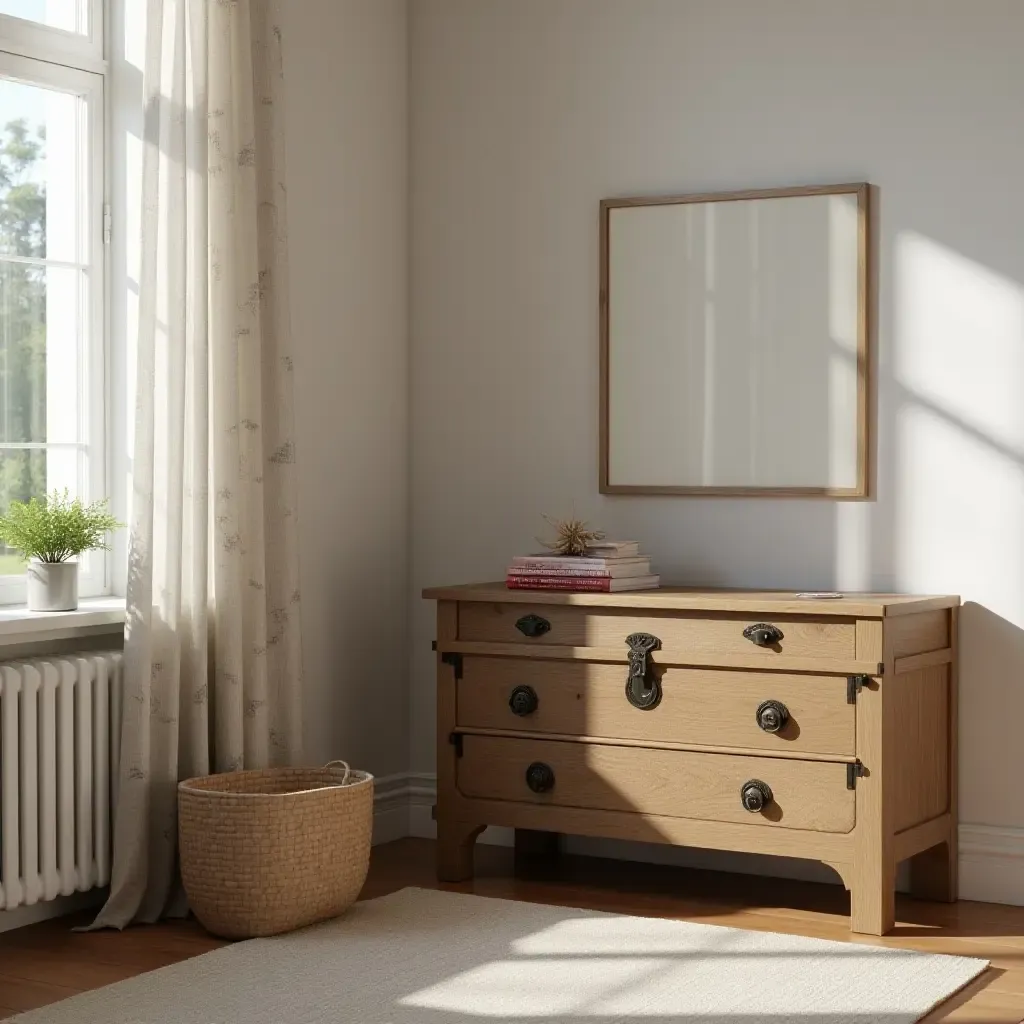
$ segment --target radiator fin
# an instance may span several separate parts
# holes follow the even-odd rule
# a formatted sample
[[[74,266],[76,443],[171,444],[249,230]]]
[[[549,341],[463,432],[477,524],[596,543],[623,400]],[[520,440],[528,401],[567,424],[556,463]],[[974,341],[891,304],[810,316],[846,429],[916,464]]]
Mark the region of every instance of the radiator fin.
[[[111,866],[111,806],[117,779],[122,691],[122,652],[90,652],[82,654],[0,663],[0,909],[14,909],[109,883]]]

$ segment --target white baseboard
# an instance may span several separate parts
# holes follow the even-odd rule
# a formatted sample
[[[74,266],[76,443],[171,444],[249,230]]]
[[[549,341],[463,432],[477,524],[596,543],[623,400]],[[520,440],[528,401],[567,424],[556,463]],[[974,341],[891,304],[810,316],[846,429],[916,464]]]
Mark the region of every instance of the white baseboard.
[[[410,787],[409,776],[404,774],[394,774],[376,778],[374,782],[374,804],[373,845],[389,842],[410,835]]]
[[[961,899],[1024,906],[1024,828],[1006,828],[962,823],[959,830],[959,891]],[[819,862],[634,842],[568,836],[565,849],[578,854],[781,877],[838,884],[838,875]],[[374,832],[374,843],[410,836],[433,838],[437,835],[431,809],[436,799],[436,777],[429,773],[411,773],[378,780],[378,801]],[[506,846],[512,843],[512,829],[489,828],[479,837],[481,842]]]
[[[962,823],[959,829],[959,892],[962,899],[1024,906],[1024,828],[1011,828]]]

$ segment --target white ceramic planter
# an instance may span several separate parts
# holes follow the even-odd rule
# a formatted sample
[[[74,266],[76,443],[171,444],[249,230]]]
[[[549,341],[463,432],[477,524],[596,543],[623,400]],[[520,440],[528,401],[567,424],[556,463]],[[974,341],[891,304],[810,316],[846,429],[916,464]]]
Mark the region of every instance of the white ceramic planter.
[[[27,601],[29,610],[45,612],[71,611],[78,609],[78,561],[70,561],[55,563],[42,562],[33,559],[27,566]]]

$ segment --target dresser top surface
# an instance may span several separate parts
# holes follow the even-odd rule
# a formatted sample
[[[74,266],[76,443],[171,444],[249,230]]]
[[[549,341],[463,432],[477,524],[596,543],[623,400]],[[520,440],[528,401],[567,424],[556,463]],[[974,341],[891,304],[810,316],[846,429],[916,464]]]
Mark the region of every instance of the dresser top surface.
[[[705,589],[666,587],[653,590],[614,593],[574,592],[509,589],[501,582],[425,588],[422,597],[431,600],[581,606],[660,610],[736,612],[764,614],[810,614],[846,617],[881,618],[960,606],[960,597],[950,595],[921,595],[846,593],[840,598],[815,599],[798,597],[796,591],[765,591],[734,589]]]

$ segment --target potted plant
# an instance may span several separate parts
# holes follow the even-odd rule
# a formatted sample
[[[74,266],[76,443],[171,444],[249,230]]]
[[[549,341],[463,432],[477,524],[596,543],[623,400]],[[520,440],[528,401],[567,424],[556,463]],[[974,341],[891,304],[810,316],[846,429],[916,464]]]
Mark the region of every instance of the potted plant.
[[[0,516],[0,541],[19,552],[28,561],[27,574],[28,608],[34,611],[69,611],[78,608],[78,556],[88,551],[109,548],[106,537],[109,532],[124,525],[107,512],[107,499],[86,505],[78,498],[71,499],[66,488],[63,494],[55,490],[47,499],[32,498],[26,503],[11,501],[5,516]]]

